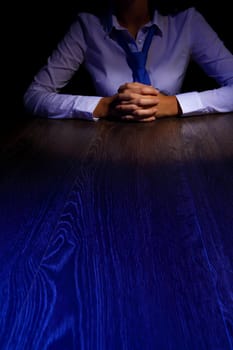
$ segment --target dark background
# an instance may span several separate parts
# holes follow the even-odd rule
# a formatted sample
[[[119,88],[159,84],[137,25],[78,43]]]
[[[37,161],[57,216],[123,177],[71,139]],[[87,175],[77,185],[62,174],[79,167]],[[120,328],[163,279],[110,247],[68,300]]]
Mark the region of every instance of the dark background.
[[[10,119],[13,115],[17,118],[23,113],[22,98],[24,91],[39,68],[45,63],[48,56],[57,43],[63,36],[79,10],[85,9],[87,2],[76,2],[69,0],[62,3],[58,2],[42,2],[20,3],[20,8],[12,7],[7,10],[3,34],[6,49],[3,50],[4,55],[3,60],[6,60],[3,66],[3,75],[7,77],[4,85],[6,96],[3,102],[7,102],[6,108],[7,112],[6,117]],[[203,14],[225,43],[228,48],[233,51],[232,29],[230,29],[232,18],[230,3],[225,0],[218,3],[214,4],[209,0],[187,2],[181,0],[181,6],[185,6],[189,4],[196,6]],[[203,72],[196,66],[192,64],[189,69],[184,88],[200,89],[214,86],[213,82],[205,76]],[[82,80],[86,73],[81,70],[77,77]]]

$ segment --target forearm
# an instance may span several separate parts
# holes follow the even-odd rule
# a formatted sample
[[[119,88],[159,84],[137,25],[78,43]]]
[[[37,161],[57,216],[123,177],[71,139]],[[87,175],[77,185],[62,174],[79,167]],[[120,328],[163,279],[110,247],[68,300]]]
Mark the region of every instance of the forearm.
[[[231,86],[226,86],[211,90],[200,92],[190,92],[176,95],[183,112],[183,116],[187,116],[196,114],[217,113],[224,113],[233,111],[233,85],[229,85]]]
[[[38,88],[29,87],[24,96],[24,104],[25,108],[30,114],[35,115],[41,117],[57,119],[70,118],[76,118],[81,119],[94,120],[93,112],[101,97],[91,96],[81,96],[62,94],[51,92],[43,91]]]

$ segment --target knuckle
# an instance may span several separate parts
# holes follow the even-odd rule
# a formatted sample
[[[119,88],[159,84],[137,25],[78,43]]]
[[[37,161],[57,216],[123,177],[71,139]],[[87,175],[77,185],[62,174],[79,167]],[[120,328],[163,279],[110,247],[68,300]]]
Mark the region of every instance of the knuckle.
[[[143,98],[140,97],[136,99],[138,100],[136,101],[139,106],[143,106]]]

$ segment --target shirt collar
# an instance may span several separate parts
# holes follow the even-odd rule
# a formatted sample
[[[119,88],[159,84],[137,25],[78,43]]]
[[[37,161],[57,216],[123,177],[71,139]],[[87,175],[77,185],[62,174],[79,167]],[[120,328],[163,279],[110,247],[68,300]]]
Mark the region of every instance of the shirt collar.
[[[118,22],[116,16],[111,12],[113,11],[109,11],[108,13],[103,16],[102,16],[101,20],[103,27],[105,31],[108,35],[110,34],[113,28],[119,29],[123,29],[122,28]],[[157,29],[157,34],[161,36],[163,32],[163,25],[161,15],[155,9],[154,14],[152,20],[145,25],[145,27],[150,27],[151,25],[155,25]]]

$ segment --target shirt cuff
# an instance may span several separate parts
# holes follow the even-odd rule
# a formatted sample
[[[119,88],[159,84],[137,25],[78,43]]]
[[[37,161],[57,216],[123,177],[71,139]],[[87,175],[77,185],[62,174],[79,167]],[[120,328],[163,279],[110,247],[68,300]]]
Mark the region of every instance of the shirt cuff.
[[[204,107],[202,103],[198,92],[187,92],[189,93],[177,94],[176,96],[182,111],[181,117],[183,116],[187,116],[196,114],[200,114],[204,113]]]
[[[94,116],[93,113],[94,110],[102,97],[92,96],[81,96],[83,97],[77,99],[73,109],[73,113],[72,117],[75,118],[90,120],[94,121],[98,121],[100,119],[99,118]]]

